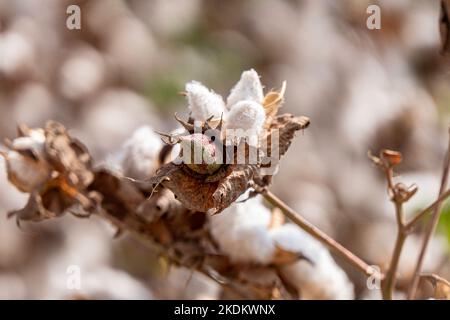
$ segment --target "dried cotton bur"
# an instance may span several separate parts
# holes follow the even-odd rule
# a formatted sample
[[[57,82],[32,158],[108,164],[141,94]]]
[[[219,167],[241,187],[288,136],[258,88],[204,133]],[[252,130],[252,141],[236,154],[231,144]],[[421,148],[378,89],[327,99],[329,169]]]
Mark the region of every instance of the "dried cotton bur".
[[[9,213],[9,216],[15,216],[19,225],[21,220],[28,220],[37,221],[62,215],[70,207],[75,204],[81,205],[85,211],[90,211],[92,202],[87,198],[90,196],[87,187],[93,180],[93,175],[91,171],[91,159],[85,147],[78,141],[70,137],[63,126],[50,120],[43,129],[30,129],[25,126],[18,127],[18,138],[6,143],[10,150],[1,153],[5,159],[9,181],[23,192],[30,193],[30,198],[25,208]]]
[[[186,208],[194,211],[218,213],[225,209],[250,187],[266,188],[270,180],[261,169],[274,164],[275,150],[280,157],[286,152],[296,131],[306,128],[309,124],[309,119],[305,117],[295,117],[288,114],[277,116],[277,112],[283,101],[285,83],[279,92],[271,91],[265,97],[258,74],[253,69],[244,72],[228,97],[226,104],[221,97],[196,81],[186,84],[186,92],[190,113],[189,119],[185,121],[175,116],[185,129],[185,133],[176,135],[164,134],[167,144],[180,144],[184,153],[190,152],[190,157],[185,154],[176,161],[163,165],[149,182],[156,188],[169,188]],[[277,131],[277,145],[272,145],[272,134]],[[239,150],[244,150],[244,161],[239,161]],[[245,136],[241,136],[238,132],[245,132]],[[198,154],[200,159],[193,159]]]

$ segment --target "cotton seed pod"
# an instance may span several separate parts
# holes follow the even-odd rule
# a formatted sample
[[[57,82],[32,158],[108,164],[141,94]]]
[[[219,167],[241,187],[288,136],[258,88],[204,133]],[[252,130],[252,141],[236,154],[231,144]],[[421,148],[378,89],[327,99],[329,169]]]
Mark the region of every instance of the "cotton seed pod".
[[[233,88],[230,93],[227,99],[227,107],[229,110],[233,109],[238,102],[244,100],[250,100],[260,104],[262,104],[264,97],[263,92],[263,88],[259,76],[255,70],[251,69],[243,72],[239,81]]]
[[[195,172],[204,175],[209,175],[213,174],[220,169],[223,164],[221,157],[221,152],[219,152],[219,144],[214,143],[208,136],[200,133],[193,133],[195,134],[180,137],[180,141],[183,163],[189,168]]]
[[[211,117],[216,118],[220,118],[223,113],[225,109],[225,105],[221,96],[215,93],[204,86],[200,82],[192,81],[187,83],[185,87],[186,92],[190,111],[193,118],[198,121],[204,121]]]

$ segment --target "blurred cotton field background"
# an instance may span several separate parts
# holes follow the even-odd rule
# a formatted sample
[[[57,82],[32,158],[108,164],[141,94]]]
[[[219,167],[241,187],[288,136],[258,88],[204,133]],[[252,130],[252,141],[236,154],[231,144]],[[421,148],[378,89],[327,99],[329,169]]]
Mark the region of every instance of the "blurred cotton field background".
[[[172,115],[177,110],[186,115],[186,101],[179,93],[188,81],[195,79],[225,96],[244,70],[252,68],[258,71],[267,90],[279,87],[283,80],[288,81],[283,111],[310,117],[311,127],[298,137],[282,162],[271,190],[311,221],[367,261],[385,270],[394,245],[396,228],[393,206],[389,201],[383,176],[367,159],[367,150],[377,152],[384,147],[403,152],[404,161],[399,169],[403,181],[417,184],[420,190],[407,205],[408,215],[434,201],[439,189],[441,168],[447,143],[450,97],[449,62],[439,54],[439,0],[372,1],[358,0],[248,1],[176,0],[108,0],[68,1],[0,0],[0,138],[14,137],[17,123],[40,126],[50,119],[60,121],[78,138],[86,144],[98,163],[134,163],[131,168],[121,168],[137,179],[151,174],[146,160],[151,162],[156,153],[152,148],[161,143],[151,130],[170,131],[177,127]],[[22,207],[27,199],[8,182],[2,158],[0,165],[0,299],[36,298],[175,299],[218,299],[223,297],[220,287],[212,280],[186,269],[167,266],[155,253],[127,236],[113,240],[114,228],[99,219],[80,220],[70,216],[38,224],[25,223],[21,231],[6,216],[8,211]],[[242,205],[235,204],[211,220],[211,232],[223,250],[235,260],[264,261],[264,241],[273,240],[311,252],[315,268],[302,261],[284,270],[302,293],[303,298],[328,299],[378,299],[380,291],[368,289],[364,278],[306,235],[289,225],[265,234],[269,213],[261,199],[256,198]],[[436,236],[432,239],[423,270],[450,278],[450,206],[445,208]],[[408,238],[401,260],[398,297],[402,297],[413,272],[421,240],[419,233]],[[81,30],[66,29],[66,9],[71,3],[81,7]],[[368,30],[366,9],[372,3],[381,7],[381,30]],[[66,286],[71,265],[81,269],[81,289],[75,291]],[[140,155],[137,160],[119,158],[129,154]]]

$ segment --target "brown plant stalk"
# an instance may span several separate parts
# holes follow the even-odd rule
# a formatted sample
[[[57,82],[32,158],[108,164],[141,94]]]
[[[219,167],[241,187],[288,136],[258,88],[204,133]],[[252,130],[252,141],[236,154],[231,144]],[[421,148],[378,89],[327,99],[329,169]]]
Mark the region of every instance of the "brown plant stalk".
[[[372,267],[332,238],[309,222],[272,193],[266,190],[259,191],[268,202],[277,207],[293,222],[313,237],[329,248],[333,252],[344,258],[347,262],[363,273],[367,276],[374,276],[380,279],[382,278],[382,274],[380,274]]]
[[[434,207],[431,220],[427,225],[421,249],[416,265],[415,269],[411,283],[408,293],[408,299],[414,299],[418,288],[422,266],[429,243],[435,231],[438,224],[441,212],[442,205],[442,201]],[[439,193],[439,197],[443,195],[447,187],[448,178],[449,174],[450,162],[450,138],[443,166],[443,171],[442,175],[440,188]],[[450,127],[449,129],[449,137],[450,135]]]

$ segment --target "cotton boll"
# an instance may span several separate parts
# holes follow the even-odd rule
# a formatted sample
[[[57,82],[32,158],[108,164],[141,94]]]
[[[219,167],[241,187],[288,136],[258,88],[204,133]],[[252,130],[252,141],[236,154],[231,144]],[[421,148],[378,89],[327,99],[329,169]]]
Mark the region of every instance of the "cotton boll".
[[[307,257],[310,261],[302,260],[292,264],[281,267],[281,271],[286,279],[298,290],[302,299],[331,299],[335,300],[344,299],[354,299],[354,289],[352,284],[343,270],[335,262],[328,251],[321,244],[295,225],[290,224],[286,224],[271,231],[271,236],[277,245],[286,250],[293,252],[300,252]]]
[[[210,230],[212,235],[219,245],[220,249],[234,262],[243,263],[258,263],[265,264],[271,262],[275,251],[274,243],[270,237],[268,227],[271,220],[271,211],[263,205],[261,196],[257,196],[242,203],[235,203],[219,214],[212,216],[210,222]]]
[[[265,120],[265,112],[263,106],[255,102],[249,100],[245,100],[237,103],[232,110],[228,113],[226,121],[226,127],[229,129],[239,129],[250,130],[258,134],[260,133],[263,127]]]
[[[192,82],[187,83],[185,89],[187,93],[187,97],[189,105],[189,108],[192,113],[192,117],[196,120],[200,121],[204,121],[210,117],[214,115],[214,118],[220,118],[224,111],[225,107],[223,100],[221,96],[211,91],[200,83],[195,81],[190,81]]]
[[[19,190],[29,193],[46,180],[50,173],[50,169],[47,163],[39,161],[35,161],[26,157],[15,151],[10,151],[6,153],[6,158],[8,170],[10,176]]]
[[[121,167],[124,175],[136,179],[143,179],[151,177],[157,168],[157,162],[159,153],[162,147],[162,142],[159,136],[155,134],[153,130],[148,126],[144,126],[137,129],[129,140],[127,140],[123,146],[122,151],[123,156],[121,163]]]
[[[45,137],[43,130],[39,129],[29,131],[29,136],[19,137],[13,140],[12,145],[15,150],[21,150],[30,149],[34,151],[37,155],[42,155],[44,151]]]
[[[15,139],[12,143],[12,147],[14,150],[5,151],[3,155],[6,161],[6,165],[9,179],[13,180],[18,189],[24,192],[30,192],[45,181],[51,173],[51,167],[45,159],[43,154],[44,148],[45,137],[43,132],[39,130],[30,130],[29,136],[20,137]],[[34,159],[24,155],[19,152],[17,152],[23,150],[30,150],[38,159]]]
[[[244,100],[250,100],[255,102],[261,104],[264,98],[262,84],[261,84],[259,76],[255,70],[251,69],[243,72],[239,81],[233,88],[230,93],[227,99],[227,109],[233,109],[238,102]]]

